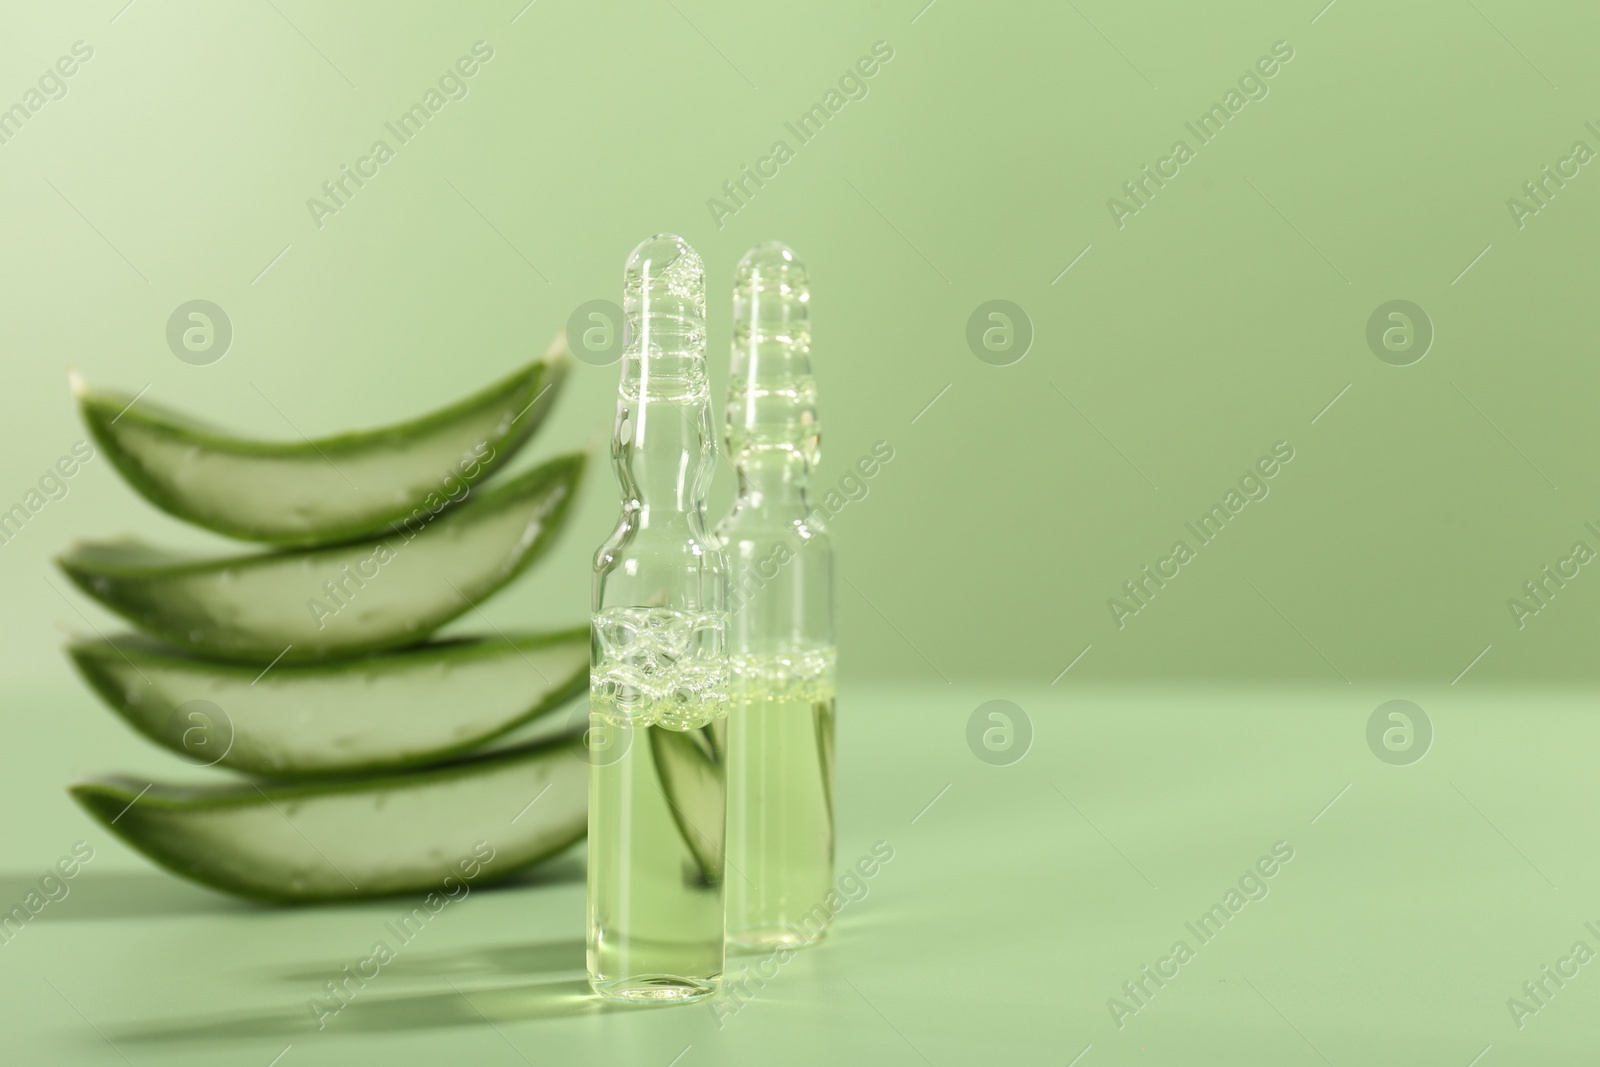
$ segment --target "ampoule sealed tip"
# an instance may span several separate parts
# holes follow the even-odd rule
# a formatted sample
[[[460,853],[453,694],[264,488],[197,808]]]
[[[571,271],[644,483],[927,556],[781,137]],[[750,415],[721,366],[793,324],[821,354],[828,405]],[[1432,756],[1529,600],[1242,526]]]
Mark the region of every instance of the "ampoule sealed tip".
[[[773,240],[753,247],[742,257],[735,273],[731,380],[727,416],[727,439],[730,455],[749,460],[755,452],[795,454],[811,467],[819,460],[820,435],[816,410],[816,387],[810,364],[809,281],[805,266],[787,245]]]
[[[686,353],[692,349],[703,356],[705,336],[705,274],[702,259],[683,238],[673,234],[657,234],[640,243],[627,260],[624,284],[624,311],[632,330],[632,340],[639,343],[644,354],[653,355],[657,350]]]

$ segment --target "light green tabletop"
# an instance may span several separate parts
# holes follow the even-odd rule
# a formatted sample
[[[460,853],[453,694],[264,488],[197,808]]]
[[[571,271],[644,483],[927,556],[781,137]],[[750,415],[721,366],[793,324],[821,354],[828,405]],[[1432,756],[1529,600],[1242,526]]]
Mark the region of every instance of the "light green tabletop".
[[[784,961],[734,960],[742,996],[665,1009],[612,1008],[589,997],[583,978],[583,862],[580,850],[514,886],[473,891],[402,942],[393,929],[415,900],[289,910],[237,903],[153,870],[48,790],[12,816],[26,825],[33,864],[0,880],[9,902],[82,839],[96,851],[56,901],[0,950],[0,1018],[11,1063],[320,1064],[613,1062],[645,1065],[870,1063],[1229,1064],[1576,1064],[1595,1051],[1600,968],[1573,948],[1600,949],[1600,865],[1594,857],[1596,727],[1586,693],[1505,694],[1468,687],[1402,694],[1356,689],[1115,690],[1075,686],[1070,675],[1050,690],[847,687],[840,706],[839,870],[886,842],[894,857],[867,878],[847,880],[834,932],[825,945]],[[383,941],[396,957],[318,1029],[308,1001]],[[1403,696],[1426,715],[1387,723],[1394,763],[1368,747],[1368,722],[1379,705]],[[967,743],[972,713],[992,699],[1010,700],[1027,716],[993,721],[987,763]]]

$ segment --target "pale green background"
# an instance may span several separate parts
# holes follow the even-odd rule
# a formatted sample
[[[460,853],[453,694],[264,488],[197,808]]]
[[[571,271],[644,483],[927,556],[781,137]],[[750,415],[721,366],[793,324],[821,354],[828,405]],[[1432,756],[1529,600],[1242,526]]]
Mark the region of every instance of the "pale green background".
[[[96,55],[0,154],[0,506],[11,504],[82,433],[66,388],[66,367],[266,437],[392,422],[461,395],[534,355],[580,302],[616,297],[627,250],[654,230],[682,232],[708,261],[714,378],[724,383],[732,264],[755,241],[783,238],[811,267],[828,486],[881,439],[897,456],[832,523],[840,555],[842,856],[900,833],[907,849],[811,977],[749,1016],[770,1038],[720,1055],[846,1056],[919,1063],[839,982],[849,975],[941,1065],[1026,1031],[1030,1062],[1065,1063],[1090,1041],[1099,1062],[1238,1062],[1262,1033],[1258,1062],[1320,1062],[1239,981],[1289,980],[1283,1008],[1335,1062],[1465,1063],[1491,1041],[1501,1062],[1560,1063],[1592,1027],[1600,977],[1585,976],[1521,1034],[1503,1021],[1503,999],[1600,912],[1588,703],[1600,585],[1588,568],[1519,632],[1505,602],[1600,520],[1589,416],[1600,388],[1591,356],[1600,177],[1589,167],[1519,232],[1505,201],[1600,122],[1599,9],[1573,2],[1074,4],[656,2],[414,5],[270,3],[9,4],[0,18],[0,107],[82,38]],[[73,775],[120,767],[169,774],[175,762],[128,736],[74,679],[58,649],[66,634],[110,623],[46,566],[71,538],[132,531],[173,545],[214,543],[146,506],[97,459],[0,554],[7,734],[1,759],[7,868],[26,878],[94,830],[58,790]],[[111,909],[106,924],[39,921],[29,962],[5,958],[7,1025],[107,1052],[37,979],[50,975],[103,1026],[204,1009],[175,1003],[254,951],[314,962],[366,947],[362,911],[255,920],[180,914],[198,899],[100,834],[104,898],[157,901]],[[1306,832],[1307,897],[1268,900],[1250,956],[1203,959],[1151,1047],[1105,1030],[1103,997],[1259,852],[1349,783],[1360,832],[1316,858]],[[602,463],[557,553],[487,609],[500,625],[572,624],[587,612],[590,554],[613,520],[616,499]],[[1219,539],[1120,632],[1104,603],[1281,439],[1297,457]],[[321,231],[304,204],[480,38],[496,55],[453,102]],[[896,52],[868,87],[720,230],[704,203],[881,39]],[[1121,231],[1105,204],[1280,39],[1296,58]],[[1361,730],[1376,703],[1403,694],[1435,711],[1439,754],[1414,768],[1385,768],[1366,751]],[[1014,768],[984,768],[963,747],[967,713],[1001,695],[1033,711],[1037,750]],[[537,453],[605,438],[616,369],[579,367]],[[233,319],[233,350],[208,368],[180,363],[163,341],[168,314],[192,298],[216,300]],[[1420,303],[1437,331],[1426,359],[1397,369],[1367,350],[1367,316],[1395,297]],[[967,317],[995,297],[1024,307],[1037,337],[1021,363],[994,368],[967,350]],[[628,1030],[567,1030],[561,1061],[586,1048],[663,1066],[688,1041],[652,1012]],[[955,772],[984,784],[953,823],[906,822]],[[1052,777],[1125,852],[1149,862],[1161,903],[1043,783]],[[1120,718],[1097,683],[1209,683],[1144,691],[1153,713]],[[464,1046],[448,1031],[421,1060],[512,1054],[481,1026]],[[507,894],[473,920],[489,944],[534,906]],[[1305,691],[1260,685],[1328,687],[1327,715],[1274,726]],[[228,1049],[228,1062],[264,1063],[291,1039],[265,1035]],[[867,1035],[816,1046],[820,1010]],[[275,1002],[224,984],[216,1010]],[[1518,846],[1548,866],[1558,892],[1524,868]],[[533,1060],[550,1031],[511,1029]],[[1575,685],[1558,704],[1516,686]],[[348,1044],[296,1056],[348,1063]],[[959,952],[934,951],[950,929],[966,938]]]
[[[881,438],[898,457],[834,523],[842,564],[839,637],[852,675],[1050,680],[1090,642],[1078,671],[1091,678],[1338,678],[1245,580],[1249,579],[1349,678],[1451,679],[1491,642],[1475,673],[1494,679],[1595,678],[1587,638],[1600,613],[1587,573],[1519,633],[1505,601],[1600,519],[1600,487],[1581,428],[1600,384],[1592,367],[1591,262],[1600,216],[1588,169],[1519,233],[1504,201],[1600,121],[1600,81],[1588,56],[1600,15],[1578,3],[1483,9],[1561,89],[1556,91],[1470,4],[1336,5],[1324,17],[1274,4],[1082,8],[1131,65],[1069,7],[1058,16],[943,1],[913,24],[905,4],[788,8],[544,3],[437,13],[279,5],[331,64],[266,3],[171,6],[142,0],[111,25],[104,4],[11,18],[1,41],[7,101],[80,37],[96,56],[0,155],[5,256],[3,499],[10,503],[80,432],[65,386],[66,366],[263,435],[294,436],[262,394],[308,435],[396,420],[464,393],[540,350],[579,302],[617,295],[630,247],[655,229],[683,232],[710,264],[713,363],[723,381],[733,262],[755,241],[781,236],[812,269],[828,485]],[[72,537],[131,530],[179,543],[196,537],[148,508],[99,465],[4,551],[5,641],[31,679],[60,677],[49,622],[78,620],[39,579],[42,561]],[[1104,603],[1279,439],[1298,450],[1271,493],[1120,633]],[[1119,232],[1105,203],[1281,38],[1297,55],[1211,145]],[[479,38],[497,57],[320,232],[304,204]],[[720,231],[704,204],[881,39],[896,53],[853,101]],[[576,620],[586,611],[587,561],[615,511],[603,465],[556,560],[495,604],[498,619]],[[216,300],[234,320],[234,349],[213,367],[181,364],[162,339],[170,311],[193,297]],[[992,297],[1016,301],[1034,320],[1034,349],[1014,367],[981,364],[965,346],[967,316]],[[1393,297],[1427,308],[1438,336],[1422,363],[1395,369],[1367,351],[1366,317]],[[540,448],[578,444],[609,428],[614,369],[582,368]]]

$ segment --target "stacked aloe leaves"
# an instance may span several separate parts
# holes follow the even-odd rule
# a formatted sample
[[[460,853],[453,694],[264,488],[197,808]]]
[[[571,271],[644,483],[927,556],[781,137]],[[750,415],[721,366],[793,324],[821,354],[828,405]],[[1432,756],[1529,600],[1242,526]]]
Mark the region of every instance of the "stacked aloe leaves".
[[[74,643],[68,652],[93,689],[135,730],[187,760],[239,773],[239,782],[186,786],[113,776],[76,784],[70,791],[89,813],[157,864],[227,893],[274,901],[314,901],[432,889],[465,864],[494,879],[556,854],[585,835],[587,766],[552,713],[587,687],[588,629],[432,639],[439,627],[467,613],[486,624],[478,606],[540,558],[565,522],[587,460],[583,453],[562,455],[515,475],[500,474],[550,412],[571,359],[561,336],[543,358],[468,398],[421,418],[386,428],[285,444],[242,439],[139,398],[75,386],[82,415],[104,454],[146,500],[185,522],[264,547],[210,558],[169,551],[131,540],[76,544],[57,563],[77,587],[132,624],[139,633]]]

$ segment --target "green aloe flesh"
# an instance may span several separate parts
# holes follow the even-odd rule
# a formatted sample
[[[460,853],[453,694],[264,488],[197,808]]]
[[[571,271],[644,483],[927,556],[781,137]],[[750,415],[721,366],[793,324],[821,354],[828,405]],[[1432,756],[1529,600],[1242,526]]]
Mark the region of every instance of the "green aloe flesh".
[[[724,828],[726,791],[722,750],[717,731],[727,729],[725,720],[701,728],[682,731],[653,726],[647,728],[652,756],[675,824],[707,883],[716,884],[722,880],[724,863]]]
[[[122,777],[93,780],[70,787],[74,797],[93,817],[153,861],[179,875],[232,894],[278,902],[308,902],[422,891],[445,891],[463,878],[462,863],[493,855],[470,880],[480,884],[559,853],[585,835],[588,765],[582,749],[565,740],[552,742],[401,775],[291,783],[180,786]]]
[[[553,633],[500,636],[436,642],[393,653],[334,664],[276,667],[262,675],[259,668],[207,662],[133,637],[75,643],[68,651],[90,686],[138,732],[194,762],[267,777],[372,773],[441,762],[530,724],[586,691],[590,650],[588,628]]]
[[[379,429],[341,434],[313,441],[269,442],[236,437],[189,416],[122,393],[89,390],[75,382],[82,415],[96,441],[130,485],[156,506],[186,521],[238,539],[278,545],[318,544],[373,535],[498,470],[526,443],[551,409],[569,363],[563,335],[542,359],[450,406],[412,420]]]
[[[439,512],[436,518],[368,541],[219,558],[204,558],[159,550],[135,541],[80,544],[57,561],[74,584],[147,633],[202,656],[241,663],[288,665],[360,654],[417,643],[438,627],[470,609],[510,581],[548,548],[567,515],[587,458],[579,453],[559,457],[502,483],[471,494],[465,502]]]

